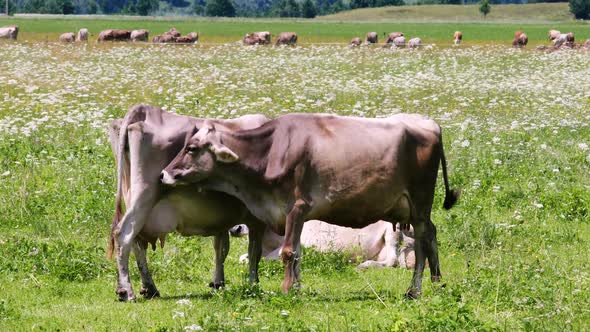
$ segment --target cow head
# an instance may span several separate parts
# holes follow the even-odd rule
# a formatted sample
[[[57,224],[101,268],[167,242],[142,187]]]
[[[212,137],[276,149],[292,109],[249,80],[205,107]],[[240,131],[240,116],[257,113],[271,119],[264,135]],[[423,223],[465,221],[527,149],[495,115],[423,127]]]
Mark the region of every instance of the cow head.
[[[218,163],[222,163],[227,164],[236,162],[240,159],[233,151],[223,144],[220,132],[216,130],[214,125],[210,120],[205,120],[200,128],[196,127],[196,133],[187,140],[183,149],[165,169],[161,173],[160,180],[165,184],[171,185],[184,184],[198,182],[211,175]]]

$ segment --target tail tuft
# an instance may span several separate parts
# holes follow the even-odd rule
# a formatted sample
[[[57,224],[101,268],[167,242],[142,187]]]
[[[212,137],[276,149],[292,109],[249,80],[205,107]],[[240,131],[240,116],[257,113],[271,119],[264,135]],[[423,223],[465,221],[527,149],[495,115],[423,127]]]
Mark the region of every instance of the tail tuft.
[[[443,205],[444,209],[448,210],[452,208],[458,200],[458,199],[460,195],[460,191],[455,189],[451,190],[447,190],[446,192],[445,199]]]

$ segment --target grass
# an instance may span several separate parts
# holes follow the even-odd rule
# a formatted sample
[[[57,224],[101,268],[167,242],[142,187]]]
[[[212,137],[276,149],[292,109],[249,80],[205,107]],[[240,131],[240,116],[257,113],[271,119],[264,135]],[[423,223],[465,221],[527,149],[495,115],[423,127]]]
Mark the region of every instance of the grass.
[[[393,31],[402,31],[411,37],[420,36],[424,42],[450,46],[454,31],[459,30],[463,32],[465,44],[487,44],[492,43],[509,45],[516,30],[525,30],[531,44],[547,44],[547,30],[552,29],[575,32],[577,40],[582,41],[590,37],[590,25],[573,21],[567,13],[567,4],[558,4],[540,4],[495,6],[489,18],[484,21],[477,16],[477,9],[472,6],[411,6],[362,9],[344,12],[311,20],[299,19],[288,20],[268,19],[210,19],[169,17],[165,18],[142,18],[126,16],[52,16],[38,15],[9,17],[0,17],[0,25],[17,24],[21,29],[19,35],[21,40],[33,42],[41,41],[56,42],[61,33],[70,31],[74,32],[83,27],[88,28],[92,34],[91,39],[93,43],[101,30],[116,28],[123,29],[148,29],[152,36],[163,33],[174,26],[184,33],[195,31],[201,33],[200,42],[205,43],[226,43],[239,42],[246,32],[269,30],[275,35],[284,31],[294,31],[298,33],[300,44],[313,43],[347,43],[354,36],[364,37],[368,31],[377,31],[382,41],[385,33]]]
[[[69,45],[19,42],[2,44],[0,51],[0,291],[0,331],[41,330],[124,330],[177,331],[201,328],[205,330],[322,330],[429,330],[588,330],[590,319],[590,267],[585,255],[589,248],[590,172],[590,71],[587,51],[562,51],[549,54],[528,50],[521,51],[502,46],[470,46],[414,51],[373,48],[352,49],[338,45],[280,48],[211,45],[190,47],[120,44]],[[432,219],[438,228],[444,288],[430,283],[426,272],[423,297],[418,301],[405,301],[402,296],[411,279],[411,270],[378,269],[361,272],[342,255],[305,251],[302,263],[303,291],[284,295],[279,293],[283,270],[278,262],[263,261],[259,287],[246,284],[247,269],[237,261],[246,250],[246,239],[234,239],[226,265],[227,289],[211,293],[207,286],[213,271],[212,239],[170,236],[165,247],[149,253],[150,267],[163,298],[129,303],[115,302],[115,264],[104,256],[114,203],[115,169],[105,129],[110,118],[123,116],[130,106],[141,101],[176,112],[203,117],[233,117],[239,114],[258,113],[275,116],[288,112],[324,112],[372,117],[411,111],[432,116],[442,127],[451,183],[463,189],[459,204],[449,212],[442,209],[443,186],[438,186]],[[132,267],[133,284],[138,291],[137,271]]]

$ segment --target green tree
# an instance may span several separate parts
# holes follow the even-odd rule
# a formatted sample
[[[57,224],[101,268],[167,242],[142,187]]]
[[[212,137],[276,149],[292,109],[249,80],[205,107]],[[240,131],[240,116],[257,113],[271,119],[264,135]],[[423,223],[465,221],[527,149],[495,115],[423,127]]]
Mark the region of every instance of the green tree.
[[[590,19],[590,0],[570,0],[569,3],[570,12],[574,15],[576,19]]]
[[[158,9],[159,5],[159,1],[157,0],[137,0],[137,2],[135,6],[135,10],[137,14],[142,16],[146,16],[150,13]]]
[[[479,4],[480,4],[479,9],[480,13],[484,16],[484,19],[491,11],[491,7],[490,0],[481,0]]]
[[[317,10],[315,4],[310,0],[305,0],[302,5],[301,8],[301,13],[302,17],[307,18],[314,18],[317,14]]]
[[[206,0],[206,12],[208,16],[235,17],[235,9],[233,5],[230,0]]]

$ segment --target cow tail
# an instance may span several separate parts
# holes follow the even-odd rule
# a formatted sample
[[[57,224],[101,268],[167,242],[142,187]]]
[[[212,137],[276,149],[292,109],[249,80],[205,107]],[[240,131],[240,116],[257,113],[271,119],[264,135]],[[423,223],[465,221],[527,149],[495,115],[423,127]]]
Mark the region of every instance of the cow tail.
[[[444,183],[445,187],[445,197],[443,205],[444,209],[448,210],[452,208],[457,201],[460,195],[460,191],[456,189],[450,189],[449,181],[448,178],[446,158],[445,159],[444,149],[442,141],[442,136],[441,138],[441,162],[443,174]]]
[[[112,222],[108,248],[107,251],[107,258],[111,260],[115,247],[115,233],[122,216],[122,206],[123,184],[127,162],[125,153],[125,149],[127,142],[128,135],[127,130],[129,123],[129,118],[125,117],[119,131],[119,144],[116,152],[117,162],[117,183],[116,204],[115,211]]]

